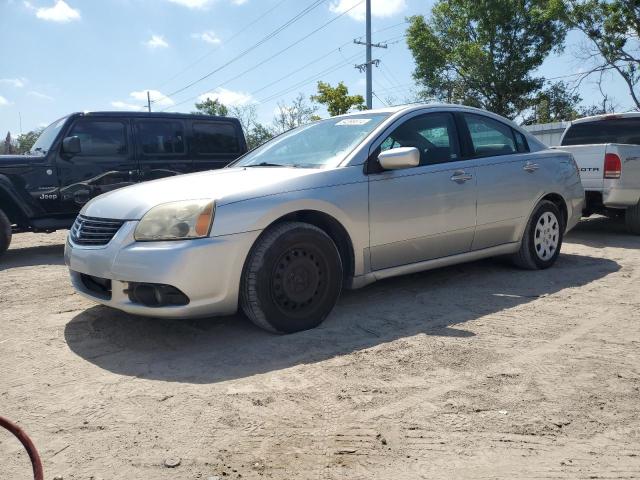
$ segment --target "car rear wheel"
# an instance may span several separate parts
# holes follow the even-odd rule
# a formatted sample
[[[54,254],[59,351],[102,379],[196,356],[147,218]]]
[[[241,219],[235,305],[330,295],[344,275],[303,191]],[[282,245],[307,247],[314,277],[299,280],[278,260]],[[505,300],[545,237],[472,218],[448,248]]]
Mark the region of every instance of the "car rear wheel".
[[[552,202],[544,200],[538,204],[529,220],[522,239],[520,250],[511,258],[518,267],[532,270],[549,268],[555,263],[560,252],[563,240],[564,226],[563,217],[557,206]]]
[[[11,223],[7,217],[1,209],[0,212],[0,256],[8,249],[12,239],[12,234]]]
[[[264,232],[252,249],[246,262],[241,283],[240,300],[241,307],[247,317],[257,326],[276,333],[291,333],[314,328],[324,321],[334,307],[341,292],[343,276],[341,258],[334,242],[324,231],[312,225],[300,222],[285,222],[276,225]]]
[[[640,202],[634,206],[628,208],[625,213],[625,221],[627,229],[631,234],[640,235]]]

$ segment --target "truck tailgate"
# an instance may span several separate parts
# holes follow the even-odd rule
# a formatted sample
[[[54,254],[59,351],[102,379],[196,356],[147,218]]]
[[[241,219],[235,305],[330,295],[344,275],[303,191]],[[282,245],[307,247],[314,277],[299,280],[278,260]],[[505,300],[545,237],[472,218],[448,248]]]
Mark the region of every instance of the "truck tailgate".
[[[604,160],[607,149],[607,144],[599,144],[595,145],[589,145],[567,146],[556,147],[557,149],[571,153],[574,157],[580,169],[581,182],[585,190],[602,190],[604,181],[603,176]]]

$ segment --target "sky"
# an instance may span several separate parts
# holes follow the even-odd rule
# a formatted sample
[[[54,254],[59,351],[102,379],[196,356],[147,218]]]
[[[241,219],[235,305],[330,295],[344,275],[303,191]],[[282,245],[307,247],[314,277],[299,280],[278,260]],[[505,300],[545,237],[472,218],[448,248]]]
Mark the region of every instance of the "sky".
[[[301,91],[307,98],[314,94],[318,79],[334,84],[343,80],[352,94],[365,94],[364,76],[353,65],[365,62],[365,48],[352,42],[365,34],[363,0],[0,0],[0,134],[26,132],[76,111],[119,110],[142,110],[146,108],[147,91],[151,92],[153,110],[192,112],[195,102],[207,97],[218,98],[227,105],[255,105],[260,121],[270,124],[279,103],[290,103]],[[373,0],[373,42],[387,42],[387,49],[374,48],[374,58],[381,62],[374,70],[374,107],[403,103],[411,99],[415,87],[411,76],[414,64],[403,37],[408,16],[419,14],[428,16],[433,0]],[[569,35],[564,53],[550,55],[538,72],[548,78],[579,74],[585,66],[575,55],[584,39],[575,31]],[[612,73],[605,77],[604,87],[620,111],[631,109],[631,102],[622,81]],[[602,102],[595,80],[582,83],[579,91],[585,105]]]

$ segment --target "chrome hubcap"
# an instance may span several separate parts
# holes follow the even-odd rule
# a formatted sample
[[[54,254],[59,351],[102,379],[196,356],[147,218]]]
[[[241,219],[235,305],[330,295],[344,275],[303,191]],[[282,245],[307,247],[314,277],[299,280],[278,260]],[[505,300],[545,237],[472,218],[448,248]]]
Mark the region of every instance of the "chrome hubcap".
[[[559,223],[557,218],[552,212],[545,212],[539,219],[535,227],[534,242],[534,247],[539,258],[546,261],[553,257],[558,247],[560,236]]]

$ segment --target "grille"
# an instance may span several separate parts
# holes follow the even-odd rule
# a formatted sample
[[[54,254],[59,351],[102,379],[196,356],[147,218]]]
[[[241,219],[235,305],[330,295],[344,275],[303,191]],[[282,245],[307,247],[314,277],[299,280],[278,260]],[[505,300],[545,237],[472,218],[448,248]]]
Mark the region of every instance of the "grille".
[[[125,222],[118,220],[106,219],[90,217],[79,215],[71,229],[70,234],[71,239],[76,245],[99,246],[108,244]]]

